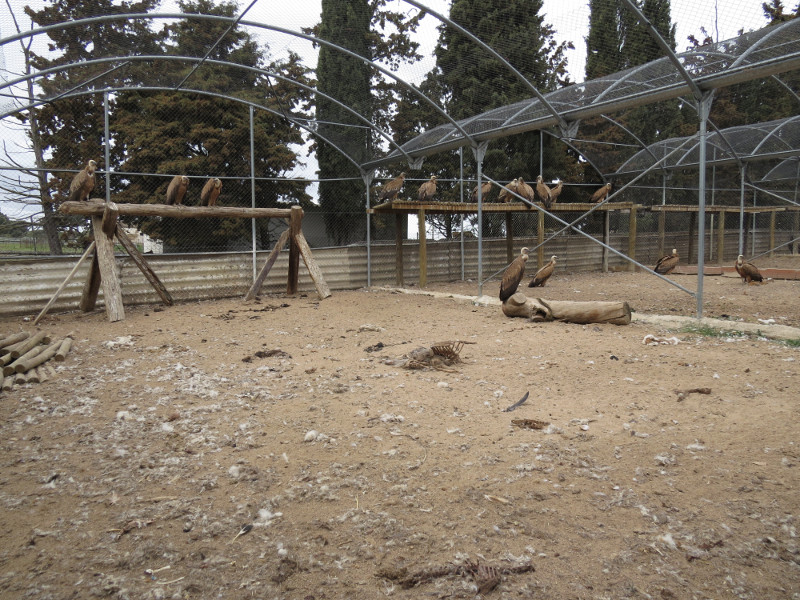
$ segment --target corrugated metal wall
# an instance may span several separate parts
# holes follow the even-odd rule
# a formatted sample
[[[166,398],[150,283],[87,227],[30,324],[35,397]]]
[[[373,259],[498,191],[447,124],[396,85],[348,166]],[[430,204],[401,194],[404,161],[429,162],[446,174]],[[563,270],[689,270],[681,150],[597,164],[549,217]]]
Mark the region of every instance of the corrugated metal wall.
[[[148,262],[176,301],[199,300],[244,296],[252,281],[252,252],[237,253],[158,255],[147,255]],[[0,261],[0,316],[35,315],[45,306],[77,262],[77,257],[51,257],[42,259],[9,259]],[[356,289],[367,285],[367,253],[364,245],[339,248],[318,248],[312,252],[331,290]],[[562,235],[545,245],[545,261],[553,254],[559,255],[557,272],[599,271],[602,263],[602,248],[582,236]],[[459,241],[432,242],[427,243],[427,278],[430,283],[461,280],[461,246]],[[118,256],[124,305],[159,303],[160,299],[132,260],[126,256]],[[396,284],[394,243],[372,246],[372,286],[392,286]],[[87,259],[60,295],[50,312],[77,310],[90,266]],[[505,240],[488,240],[483,245],[483,278],[502,270],[507,263]],[[288,266],[288,250],[281,253],[262,288],[262,294],[278,294],[285,291]],[[407,286],[419,282],[418,245],[414,240],[404,244],[404,281]],[[656,233],[638,236],[636,253],[637,261],[650,265],[658,258]],[[477,280],[477,241],[469,240],[464,243],[465,279]],[[682,258],[686,256],[689,238],[687,233],[668,235],[666,252],[676,246]],[[726,259],[732,263],[737,253],[738,232],[725,233]],[[299,291],[314,294],[315,288],[301,260]],[[626,234],[612,234],[611,246],[627,253],[628,241]],[[626,260],[609,253],[609,269],[614,270],[628,268]],[[514,242],[515,253],[523,246],[535,247],[536,239],[518,237]],[[269,252],[259,252],[257,258],[258,270],[267,258]],[[780,232],[778,244],[788,240],[788,233]],[[101,290],[97,306],[103,305]],[[711,243],[707,236],[706,247]]]

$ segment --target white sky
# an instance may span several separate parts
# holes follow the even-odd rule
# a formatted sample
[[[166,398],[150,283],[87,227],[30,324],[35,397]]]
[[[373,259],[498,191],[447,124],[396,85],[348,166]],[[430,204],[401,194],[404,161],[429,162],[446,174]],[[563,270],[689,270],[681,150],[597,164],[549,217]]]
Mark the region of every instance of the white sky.
[[[737,36],[740,29],[755,30],[767,25],[761,6],[763,0],[672,0],[672,19],[677,25],[677,51],[683,51],[688,47],[687,36],[692,34],[701,39],[700,27],[705,26],[716,41]],[[546,22],[554,27],[557,41],[570,40],[576,48],[568,53],[569,68],[573,81],[582,81],[585,62],[585,37],[588,31],[589,0],[544,0],[543,12]],[[246,15],[245,20],[269,23],[293,31],[312,26],[318,22],[321,10],[321,0],[296,0],[292,3],[273,0],[260,0]],[[417,35],[424,58],[421,63],[401,68],[400,77],[415,82],[419,81],[433,66],[433,52],[438,36],[436,28],[440,21],[429,15],[423,20]],[[262,29],[261,38],[268,43],[273,56],[278,57],[291,50],[302,56],[311,67],[316,63],[316,53],[306,40]],[[0,65],[4,59],[10,78],[21,71],[21,57],[18,41],[3,48]],[[9,0],[23,29],[27,29],[29,24],[22,10],[25,5],[42,6],[41,0]],[[15,32],[7,4],[3,2],[0,6],[0,37],[11,35]],[[430,8],[446,16],[449,12],[450,0],[421,0]],[[394,10],[416,14],[417,9],[402,0],[391,0],[389,7]],[[304,159],[307,163],[303,169],[292,175],[313,177],[316,166],[313,156]],[[9,216],[19,217],[20,205],[4,205],[0,198],[0,210]],[[177,5],[169,0],[162,3],[160,12],[177,12]],[[243,9],[250,0],[239,0]],[[0,98],[0,107],[5,104]]]

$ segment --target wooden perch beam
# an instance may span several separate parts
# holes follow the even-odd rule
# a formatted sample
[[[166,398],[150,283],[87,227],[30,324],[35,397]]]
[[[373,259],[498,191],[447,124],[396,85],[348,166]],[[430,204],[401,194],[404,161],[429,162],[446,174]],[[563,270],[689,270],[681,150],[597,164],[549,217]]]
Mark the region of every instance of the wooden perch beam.
[[[621,325],[628,325],[631,320],[631,310],[627,302],[605,301],[588,301],[584,302],[548,300],[529,298],[518,291],[502,304],[502,310],[505,315],[511,317],[523,317],[535,321],[549,321],[556,320],[582,324],[593,323],[605,323]]]
[[[291,209],[235,207],[217,206],[208,207],[177,205],[153,204],[116,204],[119,216],[157,216],[177,218],[215,217],[238,218],[290,218]],[[89,201],[71,201],[63,202],[59,207],[59,211],[65,214],[103,216],[105,209],[105,201],[93,199]]]

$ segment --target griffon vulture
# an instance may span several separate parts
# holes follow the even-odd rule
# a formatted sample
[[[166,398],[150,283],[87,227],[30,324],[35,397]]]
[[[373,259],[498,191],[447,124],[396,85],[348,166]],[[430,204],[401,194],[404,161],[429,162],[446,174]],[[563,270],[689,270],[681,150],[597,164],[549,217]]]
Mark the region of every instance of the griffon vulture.
[[[175,175],[171,181],[167,189],[166,196],[166,205],[181,205],[189,184],[189,178],[185,176]]]
[[[437,189],[436,183],[437,181],[437,176],[432,175],[429,181],[425,182],[419,187],[418,194],[418,202],[425,202],[431,200],[435,196]]]
[[[604,200],[609,193],[613,184],[609,182],[594,192],[590,199],[590,203],[598,203]]]
[[[535,193],[533,188],[528,184],[520,177],[517,181],[517,193],[524,198],[530,202],[533,202],[535,199]]]
[[[200,200],[200,206],[214,206],[216,203],[221,191],[222,183],[219,178],[210,178],[201,191]]]
[[[549,208],[551,200],[551,190],[543,181],[542,175],[539,175],[536,180],[536,189],[535,187],[536,194],[545,207]]]
[[[553,255],[548,263],[538,270],[528,285],[528,287],[543,287],[552,274],[555,268],[557,256]]]
[[[511,192],[517,193],[518,189],[518,179],[515,179],[510,182],[501,188],[498,197],[498,201],[505,202],[512,202],[515,198]]]
[[[557,202],[558,197],[562,191],[563,186],[563,182],[558,178],[556,185],[550,189],[550,204],[545,208],[549,208]]]
[[[78,172],[71,182],[68,200],[73,201],[83,201],[88,200],[90,194],[93,190],[96,182],[95,178],[96,162],[93,160],[89,160],[85,168]]]
[[[391,201],[395,200],[404,183],[405,174],[403,171],[399,176],[386,184],[383,188],[379,197],[379,201],[387,200]]]
[[[501,281],[499,297],[502,302],[506,302],[516,291],[524,275],[525,265],[529,257],[529,250],[526,246],[521,249],[520,255],[515,258],[505,270]]]
[[[492,183],[487,181],[481,185],[481,192],[482,200],[485,201],[488,195],[492,189]],[[470,194],[470,203],[477,203],[478,193],[478,186],[476,185],[472,190]]]
[[[657,262],[654,268],[654,271],[659,274],[665,275],[671,273],[675,268],[679,261],[679,257],[676,249],[672,249],[672,254],[661,257]]]
[[[755,265],[749,262],[744,262],[744,255],[739,255],[735,264],[735,268],[737,272],[742,279],[743,282],[750,284],[754,282],[763,282],[763,276]]]

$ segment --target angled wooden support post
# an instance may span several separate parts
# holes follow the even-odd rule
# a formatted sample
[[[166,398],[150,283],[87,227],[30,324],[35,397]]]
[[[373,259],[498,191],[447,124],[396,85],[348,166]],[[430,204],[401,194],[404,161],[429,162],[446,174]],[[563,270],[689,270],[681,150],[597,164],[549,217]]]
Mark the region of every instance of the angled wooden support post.
[[[301,230],[297,236],[296,241],[311,278],[315,285],[318,295],[321,300],[331,296],[331,292],[324,279],[314,259],[310,248]]]
[[[48,302],[33,321],[34,327],[43,318],[52,305],[53,305],[60,294],[75,274],[78,269],[83,262],[95,248],[95,243],[93,240],[79,259],[73,268]]]
[[[265,264],[260,271],[251,287],[245,295],[245,300],[252,300],[259,294],[266,278],[274,264],[279,254],[286,244],[290,235],[290,230],[288,229],[282,232],[275,246],[271,252]]]
[[[289,263],[287,287],[287,295],[293,295],[297,293],[298,288],[300,251],[298,243],[298,235],[301,234],[301,229],[303,212],[301,208],[295,205],[291,207],[291,212],[289,224],[290,237],[289,256]]]
[[[156,274],[152,270],[142,255],[128,237],[118,222],[115,229],[116,238],[128,253],[131,258],[159,295],[165,305],[172,306],[174,302],[170,294]]]

